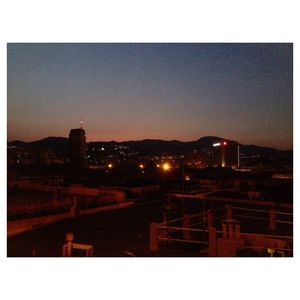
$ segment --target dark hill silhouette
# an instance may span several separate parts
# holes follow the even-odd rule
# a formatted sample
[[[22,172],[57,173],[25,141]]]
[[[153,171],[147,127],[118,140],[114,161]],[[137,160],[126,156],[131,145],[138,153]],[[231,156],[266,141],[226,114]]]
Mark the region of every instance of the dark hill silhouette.
[[[89,142],[87,146],[94,146],[94,147],[111,144],[127,146],[132,149],[138,151],[142,154],[158,155],[163,153],[176,154],[183,154],[194,149],[207,148],[211,147],[213,143],[219,142],[221,140],[234,143],[238,143],[237,141],[233,141],[228,139],[215,136],[206,136],[194,141],[185,142],[174,140],[170,141],[155,139],[148,139],[136,141],[130,141],[118,142],[114,141],[106,142]],[[30,142],[16,141],[8,142],[8,146],[13,146],[20,147],[31,150],[51,150],[61,155],[68,155],[69,143],[68,138],[62,137],[47,137],[47,138],[40,140]],[[250,155],[270,156],[271,155],[275,158],[285,158],[292,159],[293,150],[280,150],[268,147],[262,147],[254,145],[245,145],[239,144],[241,152]]]

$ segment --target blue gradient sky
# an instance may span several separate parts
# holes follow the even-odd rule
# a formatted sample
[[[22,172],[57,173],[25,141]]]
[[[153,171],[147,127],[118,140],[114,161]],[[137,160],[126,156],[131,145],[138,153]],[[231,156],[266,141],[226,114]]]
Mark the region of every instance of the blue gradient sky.
[[[50,136],[68,136],[70,128],[80,127],[80,119],[83,118],[88,141],[131,140],[150,138],[189,141],[208,135],[215,135],[236,140],[245,144],[254,144],[285,149],[293,148],[293,52],[291,44],[8,44],[7,50],[8,86],[8,140],[20,140],[31,141]]]

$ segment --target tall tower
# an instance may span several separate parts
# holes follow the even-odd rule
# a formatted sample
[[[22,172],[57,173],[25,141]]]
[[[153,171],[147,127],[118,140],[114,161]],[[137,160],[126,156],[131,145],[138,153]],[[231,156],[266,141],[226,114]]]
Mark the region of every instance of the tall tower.
[[[85,132],[82,127],[82,120],[81,122],[81,128],[75,129],[71,129],[70,132],[69,137],[70,153],[70,157],[71,165],[73,169],[78,170],[83,169],[85,166],[86,146],[86,137]]]
[[[225,156],[225,148],[227,144],[227,142],[225,141],[220,141],[222,142],[214,143],[213,146],[216,147],[220,147],[221,153],[221,165],[222,167],[226,167]]]

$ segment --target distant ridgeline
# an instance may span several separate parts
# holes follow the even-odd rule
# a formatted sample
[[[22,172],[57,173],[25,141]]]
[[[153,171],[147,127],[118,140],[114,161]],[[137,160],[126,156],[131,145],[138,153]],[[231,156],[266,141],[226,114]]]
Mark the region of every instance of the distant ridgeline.
[[[239,148],[241,160],[257,161],[265,163],[272,163],[277,162],[292,166],[293,160],[293,150],[279,150],[272,148],[256,146],[257,145],[242,145],[235,141],[231,141],[220,137],[210,136],[203,137],[195,141],[185,142],[174,140],[170,141],[160,140],[154,140],[148,139],[137,141],[130,141],[118,142],[114,141],[106,142],[91,142],[87,143],[87,155],[95,151],[103,152],[107,155],[113,156],[114,154],[126,152],[130,155],[160,155],[165,154],[184,155],[195,150],[201,150],[205,151],[212,148],[212,145],[221,141],[226,141],[231,144],[239,145]],[[30,156],[40,156],[40,153],[50,153],[58,159],[67,159],[69,156],[69,139],[62,137],[49,137],[41,140],[30,142],[16,141],[8,142],[8,160],[13,159],[17,159],[19,155],[25,155],[24,153]]]

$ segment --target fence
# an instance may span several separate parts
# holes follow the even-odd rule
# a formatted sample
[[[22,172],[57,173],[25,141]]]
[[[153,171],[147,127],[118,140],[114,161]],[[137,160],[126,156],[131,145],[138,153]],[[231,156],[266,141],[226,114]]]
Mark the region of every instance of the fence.
[[[161,242],[174,243],[182,243],[200,245],[207,248],[207,251],[210,256],[218,256],[219,253],[222,256],[234,256],[238,248],[249,249],[266,249],[268,245],[277,251],[285,251],[292,254],[292,246],[293,240],[292,236],[274,234],[277,229],[278,225],[285,225],[291,227],[293,224],[293,213],[284,211],[277,211],[274,209],[261,209],[241,207],[227,205],[223,208],[217,209],[210,209],[205,212],[192,215],[184,215],[183,217],[171,220],[164,217],[163,223],[150,223],[150,250],[155,251],[159,250],[159,246]],[[252,226],[256,232],[240,232],[240,223]],[[263,222],[266,233],[258,226],[258,222]],[[229,249],[229,252],[223,251],[222,247]],[[287,232],[290,233],[290,228]]]

